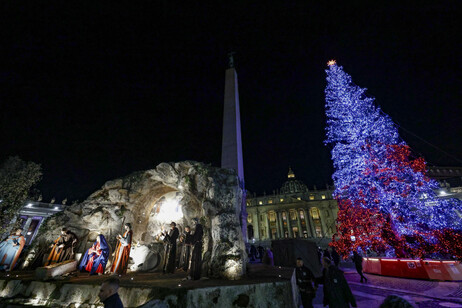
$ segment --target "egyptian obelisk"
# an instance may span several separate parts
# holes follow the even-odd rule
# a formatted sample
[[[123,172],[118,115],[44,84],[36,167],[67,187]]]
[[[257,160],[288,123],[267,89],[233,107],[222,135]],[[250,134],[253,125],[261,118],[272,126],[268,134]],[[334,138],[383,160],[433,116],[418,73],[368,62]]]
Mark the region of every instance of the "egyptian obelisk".
[[[247,222],[246,201],[246,197],[244,181],[244,172],[241,135],[239,100],[238,81],[237,73],[234,66],[233,52],[228,54],[229,59],[228,66],[225,73],[224,111],[223,116],[223,130],[221,167],[224,168],[234,169],[237,173],[241,187],[244,193],[242,203],[240,206],[240,218],[244,241],[247,242]]]

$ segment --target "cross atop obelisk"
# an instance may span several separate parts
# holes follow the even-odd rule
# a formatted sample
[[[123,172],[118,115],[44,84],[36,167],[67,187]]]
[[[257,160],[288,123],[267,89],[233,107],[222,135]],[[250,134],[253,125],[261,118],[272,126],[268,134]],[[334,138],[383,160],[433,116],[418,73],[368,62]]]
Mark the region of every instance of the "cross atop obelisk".
[[[243,200],[240,211],[240,215],[241,223],[244,239],[247,243],[247,218],[245,196],[244,173],[242,149],[241,130],[240,120],[239,97],[237,73],[234,66],[234,51],[227,54],[229,58],[228,66],[229,66],[225,73],[224,113],[223,114],[223,128],[222,151],[221,167],[224,168],[234,169],[237,173],[239,179],[240,185],[244,192]]]

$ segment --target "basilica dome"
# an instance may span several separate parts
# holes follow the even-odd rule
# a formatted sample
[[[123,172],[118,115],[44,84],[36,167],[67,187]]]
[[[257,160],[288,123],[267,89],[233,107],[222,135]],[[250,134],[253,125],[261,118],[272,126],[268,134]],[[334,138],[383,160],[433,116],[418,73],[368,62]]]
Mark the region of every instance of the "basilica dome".
[[[280,191],[282,194],[286,194],[297,193],[307,192],[308,190],[307,186],[302,182],[298,180],[295,179],[295,175],[291,168],[289,166],[288,179],[282,186]]]

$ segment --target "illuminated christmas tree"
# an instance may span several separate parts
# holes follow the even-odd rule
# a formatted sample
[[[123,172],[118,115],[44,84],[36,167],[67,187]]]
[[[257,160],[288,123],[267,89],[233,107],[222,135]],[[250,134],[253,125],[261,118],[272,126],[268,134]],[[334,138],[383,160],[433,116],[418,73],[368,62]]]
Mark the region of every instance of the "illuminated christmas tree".
[[[459,255],[460,247],[450,248],[451,244],[447,242],[451,235],[459,237],[462,226],[461,218],[462,208],[460,200],[439,199],[434,191],[438,186],[437,182],[425,176],[426,166],[423,158],[414,158],[409,147],[399,136],[397,127],[390,118],[374,103],[374,99],[365,96],[366,90],[355,85],[349,75],[334,61],[330,61],[327,76],[326,98],[327,134],[326,144],[333,144],[332,157],[335,170],[333,178],[336,189],[333,195],[339,202],[338,231],[334,244],[341,252],[345,253],[358,248],[382,251],[399,256],[420,256],[440,252]]]

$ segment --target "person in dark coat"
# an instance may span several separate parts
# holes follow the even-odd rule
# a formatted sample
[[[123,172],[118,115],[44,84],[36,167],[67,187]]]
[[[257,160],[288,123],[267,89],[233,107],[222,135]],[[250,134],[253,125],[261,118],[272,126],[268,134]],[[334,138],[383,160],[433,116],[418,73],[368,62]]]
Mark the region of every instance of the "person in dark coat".
[[[187,226],[185,227],[185,231],[183,234],[184,243],[180,265],[185,272],[187,272],[189,268],[192,246],[192,240],[193,236],[191,234],[190,228],[191,227]]]
[[[331,259],[331,256],[329,251],[327,247],[323,252],[323,258],[326,257],[330,259]]]
[[[331,264],[331,260],[328,258],[323,258],[323,290],[324,294],[323,303],[324,306],[328,305],[331,308],[349,308],[351,303],[351,307],[357,307],[356,301],[346,280],[342,271],[335,266]]]
[[[201,275],[202,261],[202,257],[203,235],[203,228],[198,219],[194,217],[193,222],[195,224],[195,228],[194,233],[192,239],[192,251],[190,267],[190,271],[188,279],[196,280],[200,279]]]
[[[256,261],[257,255],[257,250],[255,246],[253,245],[251,245],[250,248],[250,256],[249,254],[250,261]]]
[[[316,295],[317,285],[313,286],[315,279],[314,275],[308,268],[304,266],[302,258],[297,258],[296,265],[296,282],[299,289],[300,294],[302,302],[304,308],[313,308],[312,302]]]
[[[265,253],[265,250],[260,244],[257,248],[258,253],[258,257],[259,257],[261,263],[263,261],[263,257]]]
[[[99,292],[98,296],[100,300],[104,305],[105,308],[123,308],[123,305],[117,292],[118,292],[119,286],[119,279],[115,277],[111,277],[104,281],[101,286]]]
[[[363,257],[356,252],[358,251],[355,251],[354,250],[352,259],[355,265],[357,272],[360,276],[361,278],[360,282],[363,283],[365,279],[366,284],[367,282],[367,278],[364,276],[362,271],[363,269],[362,265],[363,261]]]
[[[161,232],[164,237],[164,241],[166,244],[165,248],[164,261],[163,273],[174,273],[175,269],[176,251],[176,242],[179,235],[179,231],[177,227],[175,221],[170,224],[171,229],[169,233],[165,232]]]
[[[337,268],[339,264],[341,259],[340,255],[338,253],[334,247],[332,247],[332,251],[331,253],[332,259],[336,267],[337,265]]]

